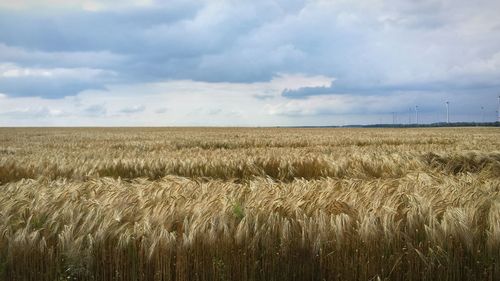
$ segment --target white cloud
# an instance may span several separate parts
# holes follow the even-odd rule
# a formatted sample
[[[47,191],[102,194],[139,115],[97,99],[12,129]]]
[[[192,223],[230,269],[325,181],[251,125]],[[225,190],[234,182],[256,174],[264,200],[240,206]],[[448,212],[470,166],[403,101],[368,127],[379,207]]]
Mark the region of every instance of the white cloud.
[[[79,9],[89,11],[94,11],[94,12],[103,10],[121,8],[150,6],[155,2],[151,0],[109,0],[18,0],[14,1],[0,1],[0,8],[15,9],[24,9],[47,8],[51,7]]]
[[[52,117],[57,118],[69,115],[69,113],[61,109],[57,108],[50,108],[46,106],[30,107],[20,108],[16,108],[10,111],[4,112],[3,115],[5,115],[17,118],[43,118]]]
[[[159,83],[112,85],[106,91],[98,90],[90,90],[82,92],[76,96],[62,99],[48,99],[28,97],[12,98],[6,98],[0,105],[0,113],[4,116],[0,124],[13,126],[20,123],[24,124],[25,119],[39,116],[45,119],[32,119],[32,125],[42,125],[50,119],[52,125],[65,125],[69,126],[82,125],[200,125],[271,125],[276,122],[287,122],[282,117],[276,116],[271,118],[265,108],[266,104],[284,100],[280,93],[286,88],[295,89],[307,86],[323,86],[329,84],[334,79],[323,76],[307,76],[299,74],[281,74],[268,82],[246,83],[214,83],[185,80],[175,80]],[[38,108],[28,108],[12,111],[9,108],[19,108],[26,104],[39,104]],[[261,99],[253,96],[264,93],[270,95],[269,99]],[[165,118],[157,119],[158,114],[162,114]],[[135,115],[133,119],[128,118],[131,114]],[[57,118],[64,114],[65,118]]]
[[[86,68],[40,68],[22,67],[15,64],[7,63],[0,63],[0,78],[10,78],[33,77],[58,78],[58,79],[71,78],[82,80],[91,80],[97,77],[104,76],[114,76],[117,74],[112,71],[104,70],[100,69]]]
[[[309,76],[305,74],[291,74],[281,73],[272,79],[270,84],[274,87],[278,89],[285,89],[294,90],[305,87],[328,87],[335,80],[334,78],[321,75],[315,76]]]

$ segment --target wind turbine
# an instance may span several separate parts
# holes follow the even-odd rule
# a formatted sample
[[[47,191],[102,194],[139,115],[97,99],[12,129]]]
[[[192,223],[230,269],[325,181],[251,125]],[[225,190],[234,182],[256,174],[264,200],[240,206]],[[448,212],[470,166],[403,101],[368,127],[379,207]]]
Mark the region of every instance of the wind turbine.
[[[415,106],[415,110],[416,120],[416,124],[420,123],[419,122],[418,115],[418,106],[419,105]]]
[[[481,106],[481,122],[484,123],[484,106]]]
[[[449,101],[446,101],[446,123],[449,124]]]
[[[497,121],[500,122],[500,94],[498,97],[498,102],[497,117]]]

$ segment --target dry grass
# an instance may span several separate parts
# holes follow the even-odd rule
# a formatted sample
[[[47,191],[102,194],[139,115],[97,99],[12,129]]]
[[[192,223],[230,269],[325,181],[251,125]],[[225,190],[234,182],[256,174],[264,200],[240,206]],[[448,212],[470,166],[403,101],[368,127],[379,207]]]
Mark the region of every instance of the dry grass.
[[[370,280],[498,280],[500,275],[500,131],[496,128],[384,130],[374,129],[151,129],[0,129],[0,280]]]

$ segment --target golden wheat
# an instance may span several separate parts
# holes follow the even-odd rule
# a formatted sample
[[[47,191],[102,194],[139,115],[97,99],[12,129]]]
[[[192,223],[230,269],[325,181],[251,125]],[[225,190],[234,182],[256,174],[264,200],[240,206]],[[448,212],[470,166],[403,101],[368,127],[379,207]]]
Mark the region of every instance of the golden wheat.
[[[384,130],[374,129],[158,129],[0,129],[0,280],[364,280],[497,280],[500,276],[500,131],[496,128]]]

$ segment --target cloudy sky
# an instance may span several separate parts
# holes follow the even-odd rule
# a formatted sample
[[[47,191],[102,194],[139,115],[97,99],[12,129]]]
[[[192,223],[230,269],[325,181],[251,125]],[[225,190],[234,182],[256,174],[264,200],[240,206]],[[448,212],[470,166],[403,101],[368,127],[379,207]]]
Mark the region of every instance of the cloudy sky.
[[[450,101],[450,121],[495,121],[500,86],[500,0],[413,0],[409,1],[385,0],[348,1],[302,0],[251,1],[221,0],[201,1],[105,0],[0,0],[0,126],[192,126],[227,126],[330,125],[392,123],[394,113],[398,123],[415,122],[414,107],[419,105],[419,118],[422,123],[445,121],[445,101]]]

